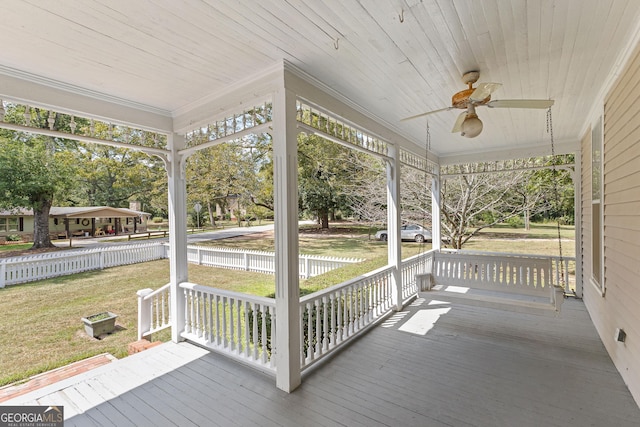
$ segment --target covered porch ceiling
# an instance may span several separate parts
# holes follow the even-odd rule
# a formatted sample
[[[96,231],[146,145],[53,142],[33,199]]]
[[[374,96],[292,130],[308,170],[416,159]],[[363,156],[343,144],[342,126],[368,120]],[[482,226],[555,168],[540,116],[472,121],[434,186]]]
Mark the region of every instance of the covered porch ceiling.
[[[0,62],[0,97],[15,93],[16,78],[61,90],[70,97],[82,95],[87,99],[108,102],[106,110],[120,109],[153,116],[166,123],[211,99],[220,99],[231,87],[250,82],[255,75],[285,60],[357,105],[363,111],[420,146],[425,146],[427,117],[401,123],[403,117],[449,106],[453,94],[465,88],[460,76],[471,69],[481,72],[479,82],[502,82],[493,99],[553,99],[554,141],[565,152],[575,148],[622,62],[636,42],[640,20],[640,2],[633,0],[367,0],[265,1],[241,0],[171,0],[58,1],[4,0],[0,5],[0,26],[4,29]],[[485,126],[481,136],[471,139],[450,132],[460,109],[428,116],[432,150],[443,162],[494,156],[537,154],[548,151],[545,110],[481,108],[477,111]],[[24,92],[18,100],[37,101],[39,94]]]

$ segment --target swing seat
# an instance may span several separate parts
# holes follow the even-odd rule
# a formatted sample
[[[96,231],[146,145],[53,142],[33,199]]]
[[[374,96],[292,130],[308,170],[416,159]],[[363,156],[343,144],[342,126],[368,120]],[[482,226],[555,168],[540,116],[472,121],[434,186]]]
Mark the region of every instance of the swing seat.
[[[551,260],[545,257],[527,256],[511,256],[500,254],[470,254],[459,252],[435,252],[432,271],[416,275],[416,281],[421,291],[428,291],[431,298],[454,301],[463,304],[484,306],[512,311],[533,313],[546,312],[559,313],[564,299],[564,289],[551,284],[552,271]]]
[[[564,300],[564,295],[562,289],[554,287],[554,303],[550,302],[546,291],[544,296],[521,295],[512,293],[492,291],[482,289],[462,287],[438,285],[434,285],[429,293],[431,299],[439,300],[466,305],[477,306],[529,314],[557,314],[561,311],[561,306]]]

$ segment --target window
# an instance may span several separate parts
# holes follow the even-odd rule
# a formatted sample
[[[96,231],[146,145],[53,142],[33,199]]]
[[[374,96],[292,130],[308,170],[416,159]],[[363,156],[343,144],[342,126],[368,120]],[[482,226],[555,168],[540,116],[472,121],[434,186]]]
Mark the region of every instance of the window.
[[[592,228],[591,232],[592,238],[592,279],[603,294],[604,292],[604,259],[602,235],[603,226],[602,215],[602,203],[603,199],[602,190],[603,170],[602,166],[603,154],[603,120],[601,115],[592,128],[592,132],[591,136],[592,142],[592,205]]]
[[[0,218],[0,232],[15,232],[19,231],[19,219],[16,217],[3,217],[5,218]]]

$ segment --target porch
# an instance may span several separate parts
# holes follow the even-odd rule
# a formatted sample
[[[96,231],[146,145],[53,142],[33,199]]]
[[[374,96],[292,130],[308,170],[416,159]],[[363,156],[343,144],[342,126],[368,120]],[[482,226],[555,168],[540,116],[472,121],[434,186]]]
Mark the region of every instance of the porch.
[[[351,425],[457,425],[497,426],[502,425],[556,425],[561,426],[606,425],[629,426],[638,424],[640,411],[605,350],[582,302],[568,298],[558,316],[527,314],[431,299],[429,292],[422,292],[417,299],[403,310],[393,315],[324,363],[321,369],[308,371],[300,388],[289,394],[274,387],[274,379],[224,357],[188,343],[168,343],[17,398],[4,404],[49,404],[64,405],[66,425]]]

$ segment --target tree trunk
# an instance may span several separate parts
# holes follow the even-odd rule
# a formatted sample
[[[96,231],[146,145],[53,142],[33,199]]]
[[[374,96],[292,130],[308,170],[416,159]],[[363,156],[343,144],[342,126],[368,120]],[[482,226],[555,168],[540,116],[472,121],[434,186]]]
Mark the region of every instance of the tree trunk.
[[[329,215],[328,210],[321,210],[319,213],[319,217],[322,229],[328,229],[329,227]]]
[[[42,200],[40,203],[36,203],[34,209],[34,226],[33,245],[30,249],[55,247],[50,240],[49,231],[49,215],[52,202],[51,200]]]
[[[213,214],[213,210],[211,202],[207,202],[208,213],[209,215],[211,225],[215,228],[216,224],[215,221],[215,217]]]

